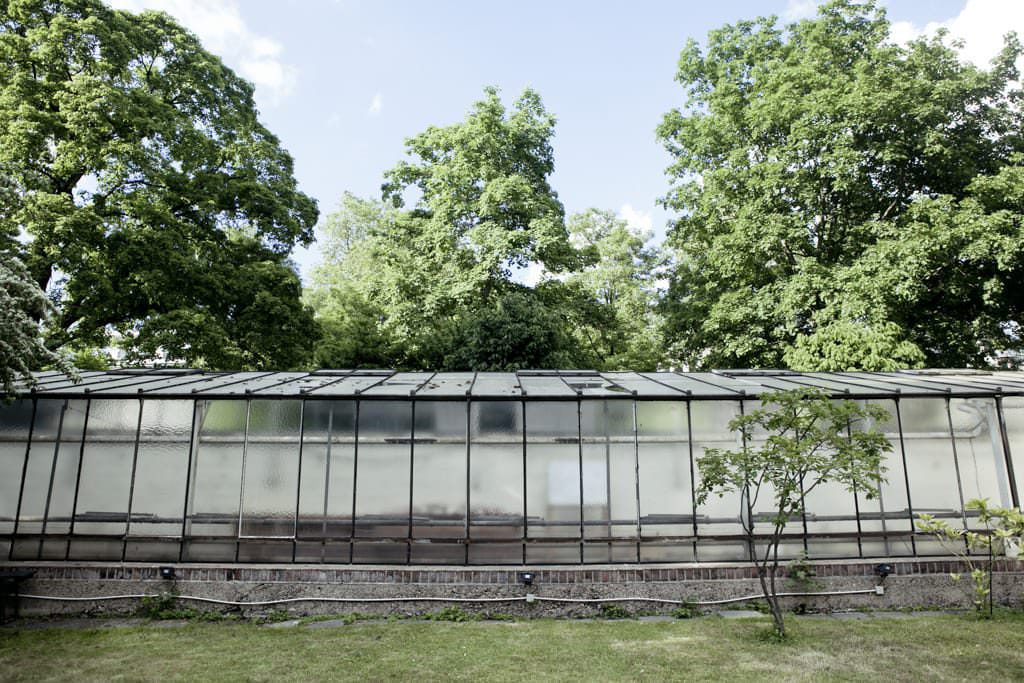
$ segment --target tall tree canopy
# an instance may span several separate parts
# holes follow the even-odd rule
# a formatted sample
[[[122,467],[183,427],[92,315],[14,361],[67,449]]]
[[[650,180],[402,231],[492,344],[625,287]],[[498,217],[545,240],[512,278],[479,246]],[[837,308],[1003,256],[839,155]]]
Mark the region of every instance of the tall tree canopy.
[[[891,42],[885,12],[872,2],[835,0],[820,7],[816,17],[780,28],[773,17],[741,22],[710,32],[703,48],[691,40],[681,53],[677,78],[687,91],[686,106],[666,114],[658,133],[673,157],[673,187],[664,203],[681,214],[668,238],[676,261],[664,310],[673,359],[694,367],[790,366],[805,369],[884,369],[912,365],[954,366],[984,364],[1004,349],[1019,348],[1024,266],[1021,250],[1020,151],[1024,148],[1015,63],[1022,49],[1013,35],[988,71],[963,63],[940,35],[897,46]]]
[[[583,364],[564,315],[555,305],[559,299],[542,288],[532,289],[516,281],[516,274],[532,265],[555,273],[578,264],[579,256],[568,240],[563,208],[548,180],[554,166],[550,141],[555,123],[536,93],[527,89],[507,110],[495,89],[489,88],[461,122],[443,127],[431,127],[406,142],[409,158],[387,172],[383,189],[385,204],[345,195],[339,210],[324,222],[326,263],[317,271],[310,297],[328,334],[316,350],[319,363],[336,366],[387,365],[432,369],[503,369]],[[353,332],[353,343],[336,339],[333,333]]]
[[[97,0],[74,0],[58,3],[41,0],[0,0],[0,179],[5,200],[0,205],[0,240],[20,253],[37,285],[52,292],[60,305],[50,342],[75,346],[105,345],[116,332],[133,358],[159,356],[217,368],[290,367],[307,357],[315,331],[311,313],[300,303],[298,279],[286,258],[293,245],[309,243],[317,216],[315,201],[297,190],[290,156],[258,119],[250,86],[203,48],[195,37],[163,13],[112,11]]]

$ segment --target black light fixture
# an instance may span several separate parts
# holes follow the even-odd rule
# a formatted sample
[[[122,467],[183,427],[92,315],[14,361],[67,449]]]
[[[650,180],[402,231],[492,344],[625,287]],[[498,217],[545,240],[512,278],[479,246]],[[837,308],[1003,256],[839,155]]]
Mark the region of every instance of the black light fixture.
[[[893,573],[893,565],[888,563],[880,563],[874,567],[874,572],[879,576],[881,581],[884,581],[889,575]]]
[[[159,569],[161,578],[165,580],[172,580],[176,578],[175,568],[171,566],[161,566]]]
[[[519,575],[519,581],[525,586],[532,586],[534,579],[534,574],[531,572],[521,572]]]

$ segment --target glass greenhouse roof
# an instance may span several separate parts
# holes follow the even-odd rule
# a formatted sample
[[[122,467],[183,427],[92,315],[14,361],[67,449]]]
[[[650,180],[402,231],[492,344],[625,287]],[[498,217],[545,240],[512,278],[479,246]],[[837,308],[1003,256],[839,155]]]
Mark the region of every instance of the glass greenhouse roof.
[[[208,398],[287,397],[392,399],[396,398],[505,400],[520,398],[551,400],[571,398],[632,398],[656,400],[668,398],[731,399],[785,389],[816,388],[835,396],[851,397],[1024,395],[1024,372],[960,370],[908,370],[884,373],[858,372],[820,372],[802,373],[786,370],[716,370],[709,372],[601,372],[582,370],[525,370],[517,372],[398,372],[390,370],[320,370],[312,372],[211,372],[179,368],[84,371],[78,383],[59,372],[36,373],[36,387],[20,386],[20,394],[63,398],[104,397],[110,398],[143,397],[204,399]]]

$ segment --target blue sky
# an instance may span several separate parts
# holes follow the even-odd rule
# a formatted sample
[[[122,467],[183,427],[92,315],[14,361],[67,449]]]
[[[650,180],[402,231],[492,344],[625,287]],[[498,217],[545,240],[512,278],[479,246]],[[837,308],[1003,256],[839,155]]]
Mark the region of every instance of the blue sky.
[[[477,3],[436,0],[425,2],[389,0],[112,0],[115,6],[135,10],[150,8],[166,10],[199,35],[206,47],[255,84],[262,119],[295,158],[295,172],[302,190],[319,200],[322,215],[334,209],[343,190],[363,196],[378,196],[383,172],[403,157],[403,140],[429,126],[459,121],[488,84],[498,86],[509,103],[526,86],[536,89],[559,122],[555,139],[556,171],[552,181],[569,214],[593,206],[618,212],[638,227],[649,227],[662,236],[669,216],[656,205],[669,186],[663,172],[669,161],[653,134],[664,112],[682,103],[682,89],[674,80],[676,59],[687,37],[703,40],[710,28],[768,13],[794,19],[814,13],[814,0],[686,2],[604,2],[520,0],[516,3]],[[1000,34],[1015,27],[1024,35],[1024,0],[891,0],[885,4],[900,41],[942,25],[966,40],[965,57],[985,62],[997,48]],[[315,245],[294,255],[305,277],[320,258]]]

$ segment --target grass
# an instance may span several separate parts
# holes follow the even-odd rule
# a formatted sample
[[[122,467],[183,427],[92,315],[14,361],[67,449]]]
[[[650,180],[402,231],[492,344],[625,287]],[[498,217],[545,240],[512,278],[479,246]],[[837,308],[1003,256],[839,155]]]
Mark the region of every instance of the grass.
[[[273,629],[247,623],[193,623],[177,628],[162,628],[157,624],[117,628],[62,629],[59,622],[45,629],[0,629],[0,680],[67,680],[84,681],[184,679],[269,681],[422,679],[534,681],[538,679],[576,681],[695,679],[762,680],[767,677],[791,680],[1011,680],[1024,678],[1024,652],[1019,645],[1024,616],[1006,613],[988,622],[958,615],[845,621],[792,618],[792,640],[779,645],[766,639],[768,618],[734,620],[712,617],[671,622],[534,620],[497,623],[407,622],[371,622],[326,629],[297,628]]]

